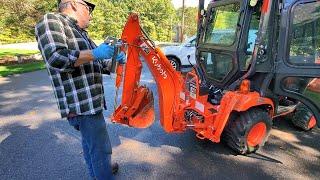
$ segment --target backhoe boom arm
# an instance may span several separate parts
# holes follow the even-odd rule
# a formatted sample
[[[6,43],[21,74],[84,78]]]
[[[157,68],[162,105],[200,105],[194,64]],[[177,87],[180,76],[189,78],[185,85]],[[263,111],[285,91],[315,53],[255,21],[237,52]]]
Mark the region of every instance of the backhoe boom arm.
[[[127,49],[127,61],[124,74],[123,83],[123,91],[121,104],[114,113],[112,118],[114,122],[125,124],[133,127],[144,128],[149,126],[153,123],[154,119],[153,96],[151,91],[146,87],[139,85],[142,66],[141,59],[144,59],[157,85],[159,97],[160,121],[165,131],[172,132],[176,129],[181,129],[181,126],[184,126],[183,116],[177,116],[183,108],[179,106],[179,95],[183,87],[183,79],[180,73],[179,73],[174,70],[166,57],[159,48],[156,48],[143,32],[141,28],[137,14],[132,13],[129,17],[127,22],[124,28],[123,33],[121,38]],[[119,75],[123,72],[118,72],[117,78],[122,78]]]

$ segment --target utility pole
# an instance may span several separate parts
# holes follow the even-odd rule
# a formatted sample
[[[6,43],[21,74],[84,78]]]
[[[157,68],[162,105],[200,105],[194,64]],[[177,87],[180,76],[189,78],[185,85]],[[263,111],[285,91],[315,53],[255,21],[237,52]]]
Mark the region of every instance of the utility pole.
[[[185,0],[182,0],[182,18],[181,29],[180,42],[183,42],[184,38],[184,31],[185,21],[184,23],[185,15],[185,11],[184,13],[185,9]]]

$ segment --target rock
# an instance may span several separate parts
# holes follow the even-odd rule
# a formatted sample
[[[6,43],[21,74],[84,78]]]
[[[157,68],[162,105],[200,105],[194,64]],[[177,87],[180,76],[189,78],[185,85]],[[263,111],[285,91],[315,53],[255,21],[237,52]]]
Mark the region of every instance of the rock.
[[[40,54],[34,54],[36,55],[32,55],[31,58],[35,60],[42,60],[42,55]]]
[[[18,63],[22,63],[23,62],[22,55],[20,54],[15,55],[17,56],[17,59]]]

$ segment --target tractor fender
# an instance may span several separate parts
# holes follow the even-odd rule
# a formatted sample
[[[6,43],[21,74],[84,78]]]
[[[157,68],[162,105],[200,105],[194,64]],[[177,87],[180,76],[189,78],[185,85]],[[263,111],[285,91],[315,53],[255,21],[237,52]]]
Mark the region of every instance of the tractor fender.
[[[274,104],[272,100],[268,98],[263,97],[262,98],[258,92],[253,92],[243,93],[236,91],[229,91],[224,94],[224,95],[221,101],[220,105],[216,119],[213,124],[214,132],[215,133],[211,134],[209,139],[213,141],[214,142],[220,142],[220,137],[227,123],[232,112],[243,112],[248,110],[252,108],[253,107],[261,106],[268,107],[268,109],[270,117],[272,117],[274,113]]]
[[[269,113],[272,117],[274,113],[274,104],[272,100],[263,96],[262,98],[258,92],[250,92],[246,94],[245,94],[234,92],[233,91],[230,95],[237,99],[238,103],[237,102],[233,108],[234,111],[241,112],[246,111],[253,107],[262,106],[268,106],[269,108]]]

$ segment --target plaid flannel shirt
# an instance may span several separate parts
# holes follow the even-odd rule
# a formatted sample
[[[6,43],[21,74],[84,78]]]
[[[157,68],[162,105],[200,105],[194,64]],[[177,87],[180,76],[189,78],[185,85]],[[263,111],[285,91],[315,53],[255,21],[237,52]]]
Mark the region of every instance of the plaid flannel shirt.
[[[96,114],[102,111],[106,107],[103,92],[102,74],[104,69],[108,63],[92,62],[74,68],[74,63],[78,58],[81,50],[89,50],[96,47],[95,43],[87,36],[87,32],[78,27],[76,20],[65,15],[58,13],[56,14],[50,13],[45,15],[35,27],[35,32],[38,45],[46,65],[52,84],[57,102],[62,118],[67,117],[69,113],[80,115],[85,115]]]

